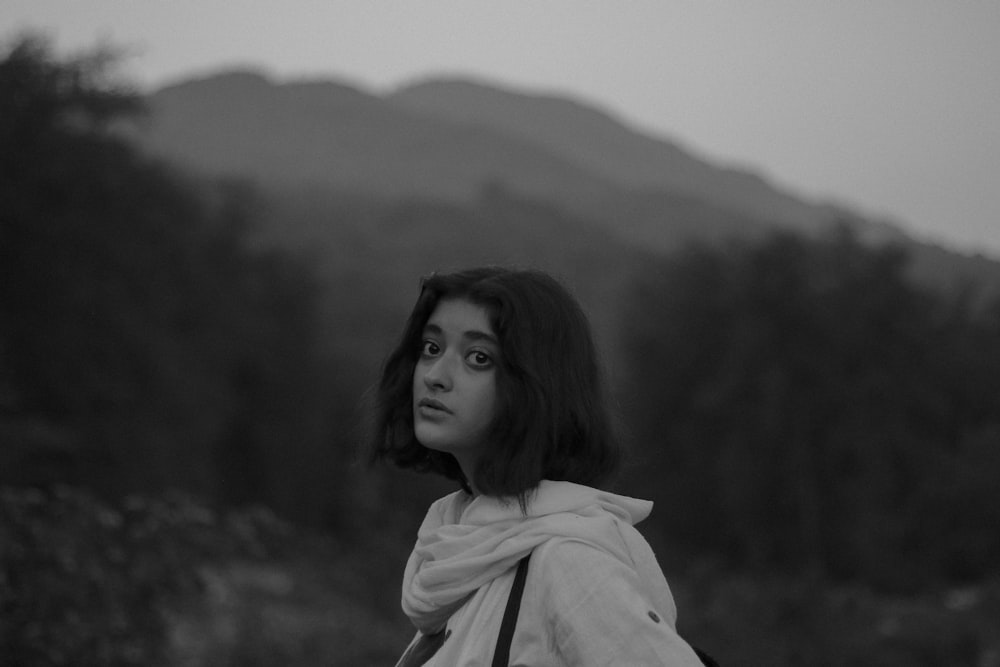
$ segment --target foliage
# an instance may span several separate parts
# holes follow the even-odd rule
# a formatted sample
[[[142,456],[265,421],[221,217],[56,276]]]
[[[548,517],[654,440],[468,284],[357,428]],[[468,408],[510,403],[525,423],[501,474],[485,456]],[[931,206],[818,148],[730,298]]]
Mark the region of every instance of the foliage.
[[[25,148],[50,151],[33,159],[46,160],[66,147],[60,143],[66,141],[86,143],[91,136],[106,136],[113,124],[120,118],[135,115],[142,110],[141,100],[114,70],[115,53],[107,49],[98,49],[90,53],[61,61],[54,58],[47,40],[40,36],[29,34],[16,39],[8,48],[0,70],[0,85],[6,94],[0,100],[0,134],[6,153],[26,158]],[[7,172],[5,176],[14,177],[15,173]]]
[[[994,314],[973,309],[966,301],[949,301],[913,286],[904,279],[906,254],[893,247],[868,248],[843,231],[815,242],[787,235],[723,250],[696,246],[638,285],[632,307],[630,335],[637,423],[647,444],[638,455],[652,475],[636,474],[639,485],[670,508],[663,527],[753,567],[799,568],[872,581],[888,587],[912,589],[930,577],[979,577],[995,571],[1000,545],[994,528],[1000,515],[993,480],[1000,472],[997,430],[1000,423],[1000,324]]]
[[[678,629],[695,644],[708,648],[721,665],[776,665],[826,667],[916,665],[936,667],[995,665],[1000,661],[1000,644],[994,628],[1000,620],[1000,580],[994,578],[973,586],[950,588],[929,588],[918,594],[886,594],[861,584],[823,582],[809,575],[757,574],[731,570],[704,562],[671,579],[679,611]]]
[[[364,582],[373,580],[367,557],[349,555],[329,539],[296,529],[261,507],[220,512],[186,495],[174,494],[162,497],[130,496],[112,505],[76,488],[57,487],[46,492],[8,487],[0,489],[0,651],[9,665],[156,665],[375,664],[388,661],[405,645],[405,632],[379,616],[386,613],[373,602]]]
[[[199,184],[140,154],[117,129],[141,109],[140,101],[116,82],[111,59],[98,54],[67,61],[55,60],[39,38],[24,38],[0,60],[0,330],[0,428],[7,445],[0,454],[0,479],[23,482],[62,480],[89,484],[110,494],[181,486],[237,503],[264,497],[278,507],[303,503],[290,479],[332,465],[329,426],[318,406],[334,402],[329,365],[315,348],[318,285],[298,261],[254,242],[255,215],[262,202],[250,187],[236,183]],[[294,457],[272,451],[288,442],[309,444],[311,451]],[[327,511],[329,495],[313,491],[314,521]]]
[[[413,631],[398,607],[399,567],[387,543],[346,544],[283,521],[267,509],[218,510],[188,495],[131,496],[110,504],[81,489],[61,486],[46,490],[0,487],[0,653],[9,665],[100,665],[110,667],[133,665],[231,666],[392,665]],[[817,665],[990,665],[1000,658],[995,628],[1000,620],[1000,579],[962,588],[929,589],[916,596],[882,595],[863,585],[832,585],[808,578],[784,575],[748,575],[702,559],[697,567],[667,573],[680,610],[679,629],[689,640],[708,649],[722,664]]]

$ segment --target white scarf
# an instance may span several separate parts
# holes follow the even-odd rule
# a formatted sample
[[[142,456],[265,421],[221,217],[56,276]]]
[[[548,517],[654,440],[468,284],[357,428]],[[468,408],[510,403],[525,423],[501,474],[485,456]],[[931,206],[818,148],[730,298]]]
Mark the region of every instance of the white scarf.
[[[543,481],[530,496],[527,515],[522,514],[518,504],[484,496],[472,498],[462,490],[436,501],[430,508],[419,530],[417,542],[406,566],[403,584],[402,607],[419,631],[426,633],[437,632],[471,594],[511,568],[524,556],[542,543],[554,537],[578,540],[602,549],[640,572],[663,579],[648,544],[633,530],[623,529],[622,524],[631,526],[647,517],[652,509],[652,502],[622,496],[567,482]],[[674,613],[672,601],[666,613]]]

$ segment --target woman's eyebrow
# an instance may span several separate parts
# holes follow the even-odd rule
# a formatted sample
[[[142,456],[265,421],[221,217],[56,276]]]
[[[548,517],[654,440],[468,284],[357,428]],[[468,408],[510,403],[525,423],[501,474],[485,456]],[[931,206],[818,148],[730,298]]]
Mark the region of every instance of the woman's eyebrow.
[[[494,345],[500,345],[497,339],[493,334],[478,330],[470,330],[463,333],[463,337],[464,337],[470,340],[488,342]]]
[[[468,340],[477,341],[484,341],[498,346],[499,342],[495,335],[488,332],[475,329],[462,332],[462,337]],[[440,336],[444,335],[444,331],[439,325],[432,323],[427,323],[422,331],[424,335],[430,334]]]

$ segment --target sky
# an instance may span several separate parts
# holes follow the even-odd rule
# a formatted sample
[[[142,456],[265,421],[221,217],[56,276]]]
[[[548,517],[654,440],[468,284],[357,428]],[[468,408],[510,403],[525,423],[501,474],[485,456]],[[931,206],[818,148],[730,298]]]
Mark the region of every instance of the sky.
[[[464,76],[531,93],[558,94],[601,108],[634,128],[671,141],[716,164],[752,169],[799,197],[848,205],[864,214],[894,222],[918,238],[1000,259],[1000,0],[64,0],[4,0],[0,5],[0,38],[9,39],[22,29],[43,30],[61,55],[106,43],[125,48],[122,70],[145,89],[234,66],[259,68],[278,79],[318,78],[336,80],[378,93],[418,80],[438,76]]]

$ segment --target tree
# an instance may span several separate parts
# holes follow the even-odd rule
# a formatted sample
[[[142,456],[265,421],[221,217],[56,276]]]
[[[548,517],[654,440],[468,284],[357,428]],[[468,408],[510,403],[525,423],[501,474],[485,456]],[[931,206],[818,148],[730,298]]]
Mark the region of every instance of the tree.
[[[906,282],[906,254],[896,247],[865,247],[845,229],[814,242],[783,233],[757,244],[734,245],[726,249],[692,247],[638,285],[629,317],[636,429],[644,446],[639,455],[655,474],[639,475],[638,482],[670,508],[667,528],[703,546],[721,550],[752,566],[804,568],[822,574],[859,575],[902,587],[936,566],[910,553],[915,543],[935,540],[917,514],[940,477],[965,456],[962,443],[1000,422],[997,354],[1000,338],[990,340],[986,325],[967,303],[949,302]],[[985,551],[1000,554],[1000,544]]]
[[[60,480],[86,484],[110,494],[182,487],[225,501],[268,501],[290,514],[308,508],[314,518],[323,512],[322,502],[294,495],[296,472],[320,470],[330,446],[322,409],[331,402],[330,368],[316,352],[319,289],[309,270],[292,257],[253,242],[252,234],[261,198],[245,184],[200,182],[144,155],[133,147],[121,128],[143,110],[141,100],[116,78],[113,59],[101,52],[63,61],[54,58],[44,40],[32,37],[17,41],[0,61],[0,347],[0,428],[8,435],[0,464],[0,481],[47,483]]]

